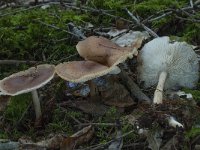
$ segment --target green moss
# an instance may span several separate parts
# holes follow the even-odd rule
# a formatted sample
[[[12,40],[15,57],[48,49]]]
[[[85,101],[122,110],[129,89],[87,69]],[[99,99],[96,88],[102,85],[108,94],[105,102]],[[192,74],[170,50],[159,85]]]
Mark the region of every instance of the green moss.
[[[9,124],[9,125],[13,126],[17,125],[17,124],[21,118],[23,113],[25,112],[28,106],[32,101],[32,97],[30,93],[26,93],[28,94],[23,94],[16,96],[12,97],[8,106],[5,112],[4,111],[5,118]]]
[[[199,23],[195,23],[187,22],[189,23],[185,24],[185,26],[183,30],[183,39],[184,37],[185,41],[188,41],[193,44],[197,45],[199,43],[200,39],[200,25]],[[178,33],[178,35],[180,34],[182,33]]]
[[[129,132],[134,129],[133,125],[130,124],[126,122],[125,124],[123,120],[123,114],[120,114],[116,108],[115,107],[111,107],[108,111],[104,116],[97,118],[99,119],[95,122],[102,123],[115,123],[117,118],[118,119],[119,119],[121,123],[121,128],[122,134],[128,133]],[[110,140],[115,136],[116,132],[116,128],[114,126],[100,125],[99,125],[95,133],[100,143],[104,143]],[[137,137],[137,136],[134,132],[130,134],[123,138],[124,142],[125,143],[127,144],[133,142]],[[108,136],[108,132],[109,134],[111,136]]]
[[[200,134],[200,128],[198,128],[192,127],[192,129],[186,132],[185,135],[186,138],[191,139],[195,137]]]
[[[9,138],[7,133],[6,133],[2,130],[0,128],[0,138],[3,139],[8,139]]]
[[[140,1],[135,4],[137,5],[132,6],[132,10],[133,9],[135,13],[139,14],[140,16],[144,18],[145,16],[145,18],[151,16],[149,15],[155,14],[160,11],[163,10],[167,9],[168,8],[178,8],[188,3],[187,2],[186,0],[177,1],[171,0],[164,0],[166,1],[160,0],[142,0],[144,1]]]
[[[70,110],[71,109],[65,110],[64,111],[60,108],[56,108],[58,109],[55,109],[53,114],[53,118],[51,122],[51,123],[48,124],[46,128],[46,134],[48,134],[54,132],[61,132],[69,135],[73,134],[74,128],[73,124],[71,123],[74,122],[69,120],[72,120],[72,116],[74,118],[80,118],[82,117],[82,113],[78,111]]]
[[[162,18],[158,20],[152,22],[152,27],[154,28],[158,28],[162,26],[166,25],[166,23],[168,23],[170,18],[168,17],[164,18]]]
[[[51,60],[60,59],[60,56],[68,56],[74,52],[75,52],[75,48],[71,48],[70,44],[66,44],[66,40],[58,42],[60,39],[69,38],[70,40],[71,35],[67,34],[66,32],[49,27],[37,22],[37,19],[47,24],[56,26],[61,29],[66,29],[66,24],[70,22],[77,24],[83,23],[83,20],[87,20],[87,15],[78,13],[73,11],[58,10],[58,7],[53,6],[49,9],[45,10],[39,8],[37,9],[32,9],[28,11],[24,12],[18,13],[14,15],[2,17],[0,19],[0,54],[1,52],[0,60],[5,58],[10,59],[14,59],[39,60],[43,60],[41,53],[43,53],[48,59],[52,53],[59,50],[61,54],[56,57],[55,55]]]
[[[125,0],[91,0],[90,2],[89,0],[89,5],[93,7],[99,8],[103,9],[101,8],[106,9],[112,9],[116,10],[117,9],[122,9],[120,8],[124,5],[122,4],[125,4]]]
[[[187,93],[191,93],[194,99],[198,101],[200,101],[200,91],[198,90],[186,89],[186,88],[182,90]]]
[[[27,131],[26,125],[22,125],[22,123],[24,120],[25,119],[28,123],[28,120],[31,120],[31,118],[27,119],[26,116],[23,116],[32,101],[32,97],[30,93],[26,93],[28,94],[22,94],[17,96],[11,97],[10,102],[5,111],[3,115],[4,119],[3,123],[2,124],[3,130],[1,127],[0,132],[0,138],[10,139],[12,140],[16,140],[18,139],[25,134],[28,135],[29,135],[29,131]],[[34,136],[34,134],[30,135],[33,136]],[[23,130],[20,129],[23,128]],[[28,111],[27,114],[29,113]],[[8,130],[5,130],[6,129]]]

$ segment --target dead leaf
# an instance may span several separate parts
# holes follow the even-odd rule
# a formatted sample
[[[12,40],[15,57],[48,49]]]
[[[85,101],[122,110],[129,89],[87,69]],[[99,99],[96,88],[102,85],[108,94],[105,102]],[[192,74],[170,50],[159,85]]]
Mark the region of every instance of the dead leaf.
[[[67,138],[61,143],[60,150],[73,150],[77,144],[77,137],[69,137]]]
[[[149,146],[148,147],[152,150],[159,150],[161,145],[162,139],[163,130],[159,130],[161,131],[157,130],[153,131],[153,129],[150,133],[150,130],[147,134],[147,140],[149,144]]]
[[[90,141],[94,134],[94,130],[92,126],[90,126],[92,125],[88,126],[77,132],[71,136],[64,139],[62,143],[61,142],[60,150],[73,150],[75,147],[76,146],[80,145],[89,141]]]
[[[102,101],[107,105],[114,106],[122,108],[129,107],[134,106],[132,105],[136,104],[132,98],[131,98],[130,94],[125,87],[121,84],[120,83],[117,79],[115,80],[112,75],[112,78],[108,76],[106,77],[104,77],[104,85],[98,84],[98,88],[101,96]]]
[[[115,37],[119,35],[120,34],[124,33],[128,30],[126,29],[119,30],[117,29],[111,29],[107,34],[111,36],[111,37]]]
[[[142,32],[138,31],[134,31],[130,30],[129,33],[126,33],[117,37],[116,37],[111,40],[120,46],[123,47],[132,46],[136,46],[138,48],[140,47],[143,40],[148,38],[150,37],[148,33],[145,31]]]
[[[119,29],[127,29],[128,27],[128,22],[121,19],[116,19],[116,28]]]
[[[65,104],[69,107],[71,107],[76,108],[81,110],[85,113],[96,115],[104,115],[109,109],[109,107],[101,103],[96,101],[81,100],[77,101],[79,100],[75,100],[75,101],[67,103]]]
[[[57,135],[56,135],[53,137],[47,140],[44,140],[36,143],[36,145],[45,147],[51,149],[58,149],[60,147],[60,143],[62,142],[64,138],[63,135],[59,134]]]
[[[23,138],[19,139],[19,141],[21,145],[22,148],[25,149],[38,149],[40,150],[45,149],[43,150],[48,149],[59,149],[60,147],[60,142],[61,144],[64,138],[64,136],[60,134],[59,134],[57,135],[56,135],[51,138],[40,141],[35,143],[30,140],[31,139]]]

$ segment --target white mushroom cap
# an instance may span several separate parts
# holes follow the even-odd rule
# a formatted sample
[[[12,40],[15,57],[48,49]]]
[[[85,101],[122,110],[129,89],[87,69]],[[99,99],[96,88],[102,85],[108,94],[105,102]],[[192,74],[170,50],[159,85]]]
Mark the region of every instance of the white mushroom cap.
[[[11,75],[12,76],[7,77],[0,81],[0,92],[1,90],[4,94],[13,96],[24,93],[27,93],[34,90],[39,88],[43,86],[51,80],[54,76],[55,70],[55,65],[43,64],[41,65],[36,66],[38,67],[32,67],[27,70],[16,73]]]
[[[193,51],[192,46],[184,42],[178,42],[170,43],[169,37],[159,37],[161,38],[156,38],[146,44],[145,45],[142,49],[138,57],[138,73],[139,73],[138,77],[139,81],[144,81],[144,85],[146,88],[154,85],[157,84],[159,78],[159,74],[164,71],[168,73],[167,78],[165,84],[165,89],[176,87],[186,87],[191,88],[195,87],[196,83],[198,82],[199,74],[198,70],[199,68],[198,59],[196,53]]]
[[[107,66],[110,67],[110,66],[119,65],[117,64],[124,62],[127,58],[131,58],[134,56],[132,55],[137,55],[137,48],[133,47],[121,47],[118,45],[112,42],[112,41],[102,37],[99,37],[91,36],[82,41],[79,42],[76,46],[78,52],[85,60],[89,60],[94,61]]]
[[[87,81],[101,76],[105,75],[109,73],[115,73],[119,72],[120,69],[116,66],[109,67],[92,61],[87,61],[87,60],[85,61],[75,61],[62,63],[57,65],[56,68],[56,73],[63,79],[71,82],[75,82],[78,83]]]

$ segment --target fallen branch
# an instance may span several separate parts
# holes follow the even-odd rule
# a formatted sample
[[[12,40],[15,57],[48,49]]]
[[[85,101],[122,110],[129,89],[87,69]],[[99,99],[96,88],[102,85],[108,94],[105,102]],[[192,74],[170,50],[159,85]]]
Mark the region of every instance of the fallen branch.
[[[39,20],[34,19],[34,21],[46,26],[53,28],[57,30],[60,30],[67,33],[72,35],[78,38],[80,36],[78,35],[77,35],[71,32],[66,30],[50,24],[48,24]]]
[[[137,24],[137,25],[141,26],[154,37],[159,37],[155,32],[142,23],[141,23],[139,19],[132,14],[126,7],[125,10],[128,14]]]
[[[36,61],[22,60],[0,60],[0,65],[10,65],[23,64],[33,64],[40,63],[40,61]]]
[[[187,18],[184,18],[176,15],[175,17],[181,20],[188,21],[195,23],[195,22],[200,23],[200,20]]]
[[[192,6],[194,7],[189,6],[177,9],[168,9],[164,11],[162,11],[160,12],[165,12],[159,16],[158,16],[154,18],[149,19],[144,21],[143,23],[152,22],[168,16],[177,13],[175,14],[182,12],[187,13],[188,16],[188,13],[190,17],[191,14],[187,11],[194,11],[195,9],[199,9],[200,7],[198,4],[199,3],[196,3]]]
[[[127,136],[132,133],[133,133],[137,134],[135,130],[132,130],[128,132],[119,137],[118,137],[115,139],[108,141],[108,142],[95,145],[90,146],[86,148],[80,149],[75,149],[78,150],[92,150],[90,149],[95,150],[96,150],[106,146],[113,142],[114,142],[114,140],[122,138]]]
[[[124,18],[122,17],[116,16],[109,13],[108,12],[108,11],[101,9],[96,9],[89,7],[83,6],[77,7],[74,5],[68,3],[64,3],[64,6],[68,8],[82,11],[91,11],[89,12],[100,14],[109,16],[113,18],[117,18],[126,22],[132,23],[132,21]]]
[[[0,149],[3,150],[12,150],[10,149],[15,150],[19,149],[20,145],[19,142],[14,142],[9,140],[1,139],[0,140]]]
[[[0,17],[4,17],[10,15],[14,15],[14,14],[26,11],[36,8],[43,6],[45,4],[39,4],[41,5],[36,5],[31,7],[25,8],[27,9],[22,9],[15,11],[14,11],[0,15]],[[54,4],[52,2],[48,4]]]
[[[122,81],[126,86],[130,92],[132,96],[136,97],[139,101],[144,101],[150,104],[152,102],[150,98],[146,96],[138,86],[135,82],[134,84],[134,81],[128,76],[126,72],[122,70],[120,74],[119,75],[122,80]]]

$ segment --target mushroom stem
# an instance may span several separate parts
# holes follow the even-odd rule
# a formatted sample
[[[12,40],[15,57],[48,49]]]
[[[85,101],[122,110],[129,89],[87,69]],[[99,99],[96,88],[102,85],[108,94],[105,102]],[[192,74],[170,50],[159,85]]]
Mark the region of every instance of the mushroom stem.
[[[95,82],[94,84],[92,80],[88,81],[88,82],[90,90],[90,97],[94,97],[96,94],[96,87]]]
[[[153,102],[155,104],[161,104],[163,101],[163,92],[164,86],[167,76],[167,72],[164,71],[160,73],[159,78],[158,84],[154,93],[154,97]]]
[[[89,80],[88,83],[90,90],[90,100],[92,101],[96,101],[96,102],[100,100],[100,97],[98,93],[98,88],[96,84],[91,80]]]
[[[37,90],[34,90],[30,93],[32,93],[32,97],[35,111],[36,116],[36,120],[40,118],[42,114],[41,111],[40,101],[38,95]]]

